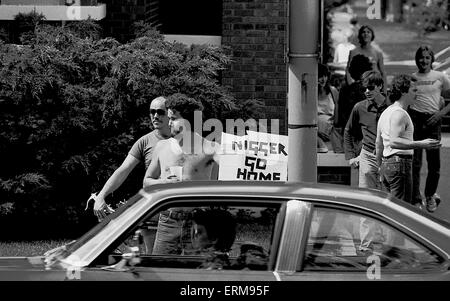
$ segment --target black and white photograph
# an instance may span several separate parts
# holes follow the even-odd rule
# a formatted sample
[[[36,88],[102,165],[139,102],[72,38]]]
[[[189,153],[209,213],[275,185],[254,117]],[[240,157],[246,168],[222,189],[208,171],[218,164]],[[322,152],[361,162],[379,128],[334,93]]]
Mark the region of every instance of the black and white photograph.
[[[285,292],[295,292],[298,282],[344,281],[350,283],[421,282],[450,280],[450,0],[0,0],[0,283],[11,283],[64,281],[68,283],[95,282],[152,281],[151,290],[168,292],[168,296],[216,300],[238,297],[268,298],[284,293],[278,281],[291,281]],[[92,290],[125,291],[118,285],[91,286]],[[384,288],[366,287],[361,293]]]

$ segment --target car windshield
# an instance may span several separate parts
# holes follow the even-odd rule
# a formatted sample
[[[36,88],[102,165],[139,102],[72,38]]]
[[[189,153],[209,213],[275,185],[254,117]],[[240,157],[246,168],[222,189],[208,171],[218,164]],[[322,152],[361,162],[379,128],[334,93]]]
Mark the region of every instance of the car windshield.
[[[81,237],[67,249],[69,255],[70,254],[95,236],[103,229],[112,221],[118,218],[122,213],[135,204],[140,200],[144,198],[140,191],[139,193],[130,198],[125,204],[118,208],[99,223],[95,226],[89,231]]]

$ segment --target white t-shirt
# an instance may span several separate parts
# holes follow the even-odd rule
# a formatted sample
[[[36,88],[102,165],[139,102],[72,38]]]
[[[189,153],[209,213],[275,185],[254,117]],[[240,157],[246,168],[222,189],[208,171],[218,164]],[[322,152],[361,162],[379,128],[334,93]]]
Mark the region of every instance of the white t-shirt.
[[[424,113],[433,114],[441,110],[441,92],[450,89],[450,81],[444,73],[435,70],[431,70],[430,72],[425,74],[416,72],[412,74],[417,80],[416,85],[418,90],[416,98],[413,104],[411,104],[410,108],[416,111]]]
[[[350,43],[341,43],[336,47],[334,55],[334,63],[346,64],[348,61],[350,51],[356,48],[356,47],[354,44]]]
[[[319,115],[327,115],[332,116],[334,115],[335,105],[333,100],[332,93],[328,93],[324,98],[318,98],[318,103],[317,110]]]
[[[382,140],[384,148],[383,151],[383,156],[386,157],[390,156],[394,154],[413,154],[413,149],[407,150],[393,149],[390,145],[390,139],[391,117],[394,112],[399,110],[405,113],[407,117],[407,122],[405,130],[400,137],[413,142],[413,137],[414,127],[411,119],[409,115],[405,110],[394,103],[387,108],[385,110],[381,115],[378,122],[377,126],[381,133]]]

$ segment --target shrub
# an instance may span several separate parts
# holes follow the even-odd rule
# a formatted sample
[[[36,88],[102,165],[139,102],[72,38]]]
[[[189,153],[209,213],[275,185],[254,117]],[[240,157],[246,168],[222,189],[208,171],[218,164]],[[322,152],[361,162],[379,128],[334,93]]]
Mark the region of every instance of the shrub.
[[[424,35],[424,34],[438,30],[447,21],[448,17],[448,0],[432,0],[428,1],[418,0],[407,0],[403,12],[406,23],[414,27],[417,31],[420,36]]]
[[[48,222],[51,230],[54,222],[73,225],[95,222],[92,214],[83,214],[85,202],[90,193],[99,190],[107,179],[120,164],[136,139],[150,131],[149,105],[154,97],[180,92],[201,101],[205,108],[205,118],[227,116],[233,112],[238,113],[243,106],[236,104],[233,97],[218,81],[218,76],[231,60],[221,47],[195,45],[188,47],[182,44],[164,41],[161,35],[144,24],[138,24],[136,38],[124,45],[111,38],[100,38],[97,25],[90,21],[73,26],[59,27],[36,24],[32,32],[21,39],[25,45],[0,44],[0,182],[0,215],[7,211],[8,222],[35,218],[38,226]],[[114,197],[114,201],[121,201],[137,191],[142,182],[143,169],[134,173]],[[83,227],[75,229],[78,234]]]

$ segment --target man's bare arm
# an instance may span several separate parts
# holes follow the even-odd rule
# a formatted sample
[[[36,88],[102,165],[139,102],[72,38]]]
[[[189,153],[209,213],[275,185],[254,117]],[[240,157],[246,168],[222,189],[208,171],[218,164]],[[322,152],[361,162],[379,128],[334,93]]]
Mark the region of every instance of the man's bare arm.
[[[415,149],[422,149],[439,148],[441,145],[439,140],[433,139],[427,139],[416,141],[411,141],[400,136],[405,131],[405,127],[407,119],[406,112],[397,111],[393,113],[390,122],[390,144],[392,148],[404,150]]]
[[[128,154],[122,164],[117,168],[104,185],[101,191],[97,195],[95,199],[94,208],[94,214],[98,216],[100,214],[99,218],[104,218],[106,214],[102,210],[107,208],[105,200],[106,197],[120,187],[126,179],[130,173],[137,165],[140,161],[132,155]]]
[[[381,131],[378,126],[377,128],[376,145],[375,152],[376,150],[376,158],[377,166],[380,167],[382,162],[382,157],[384,148],[382,139],[381,135]]]
[[[159,159],[159,153],[161,149],[161,144],[158,143],[155,147],[154,151],[152,155],[152,159],[146,171],[143,182],[143,187],[144,187],[159,183],[162,181],[160,181],[161,169]]]
[[[387,82],[386,73],[384,69],[384,60],[382,52],[376,52],[378,53],[378,57],[377,66],[382,77],[384,82],[383,89],[384,95],[387,95]]]

